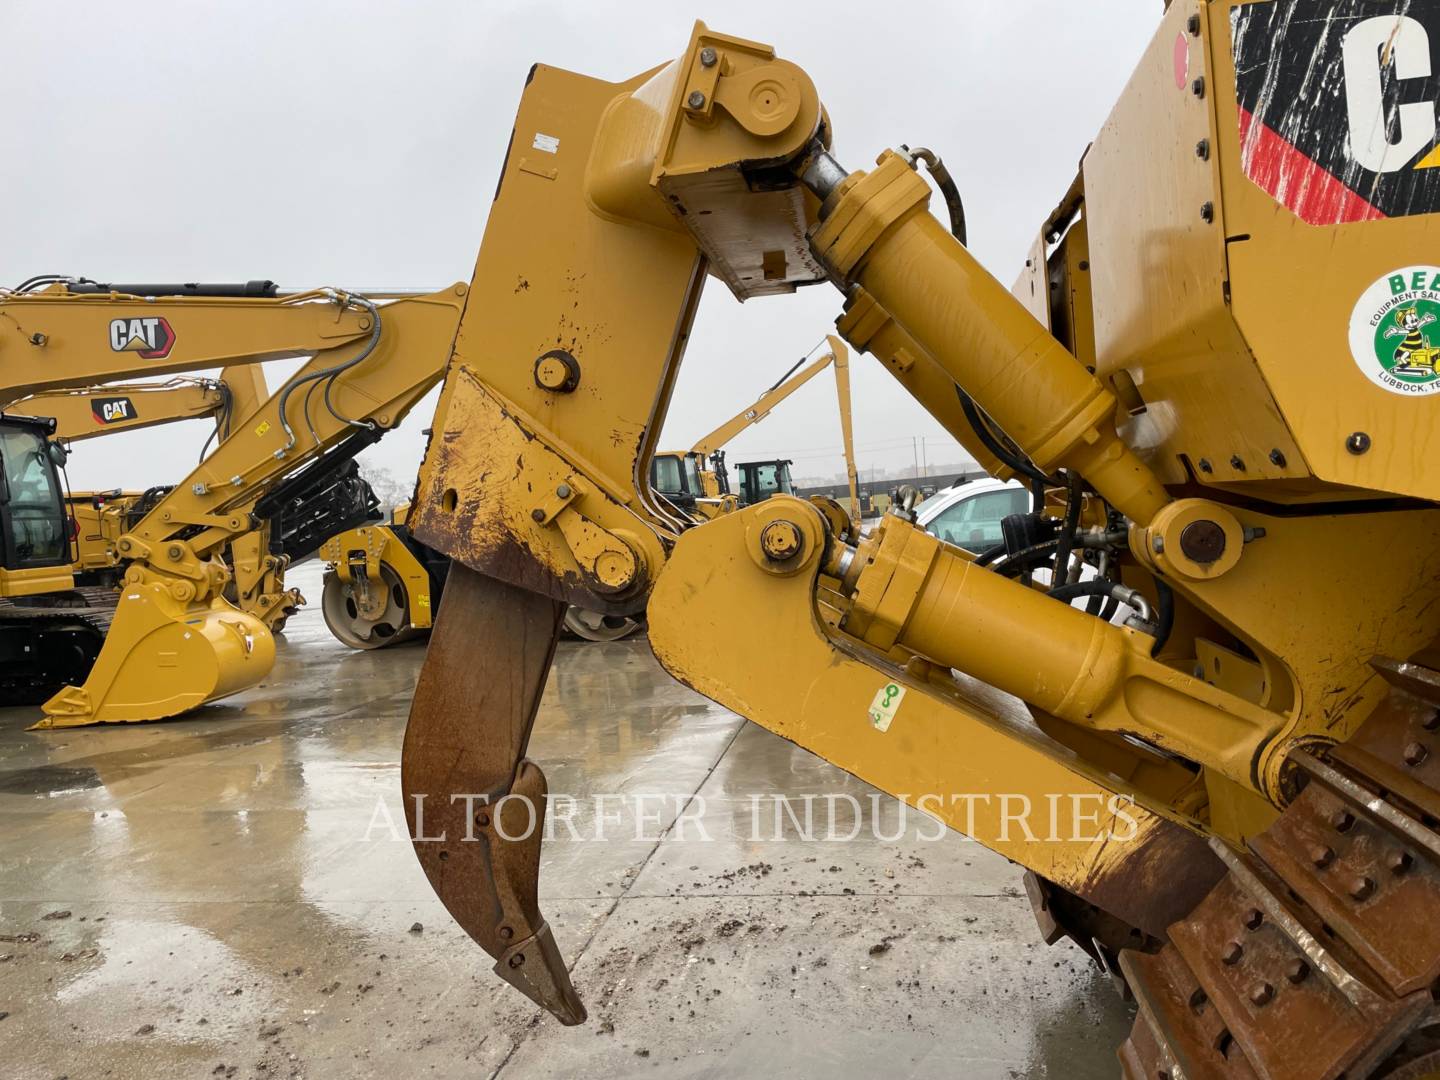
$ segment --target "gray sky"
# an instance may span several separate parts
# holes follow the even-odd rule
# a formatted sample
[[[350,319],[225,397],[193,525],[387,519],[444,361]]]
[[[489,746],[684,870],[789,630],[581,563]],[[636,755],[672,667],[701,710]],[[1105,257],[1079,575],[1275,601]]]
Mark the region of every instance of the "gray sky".
[[[867,168],[878,151],[905,141],[941,152],[965,196],[972,251],[1007,285],[1014,279],[1038,225],[1058,199],[1153,32],[1161,0],[969,0],[808,5],[732,0],[709,7],[682,3],[344,2],[62,4],[44,0],[3,0],[0,31],[16,45],[0,68],[0,97],[9,102],[0,189],[7,220],[0,279],[11,285],[35,273],[76,273],[103,280],[240,280],[267,277],[285,284],[428,285],[469,278],[527,68],[536,60],[609,79],[622,79],[679,54],[697,16],[717,30],[770,43],[812,75],[834,123],[836,155],[849,168]],[[685,446],[746,404],[821,340],[839,311],[839,294],[826,285],[741,306],[713,280],[705,293],[665,431],[666,445]],[[911,436],[925,436],[931,462],[955,460],[962,454],[870,357],[854,365],[855,428],[861,466],[897,467],[911,460]],[[78,446],[69,474],[74,487],[143,486],[182,479],[207,432],[193,422]],[[729,448],[731,460],[785,454],[807,476],[841,469],[832,378],[817,378]],[[366,457],[410,479],[418,463],[434,401],[429,399]],[[271,364],[266,370],[273,388],[288,366]]]

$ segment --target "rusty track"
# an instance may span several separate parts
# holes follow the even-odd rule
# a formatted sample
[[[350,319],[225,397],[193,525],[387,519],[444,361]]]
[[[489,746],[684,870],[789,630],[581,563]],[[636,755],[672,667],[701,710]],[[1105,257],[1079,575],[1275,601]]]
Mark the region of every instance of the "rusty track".
[[[1169,944],[1153,955],[1125,951],[1119,961],[1139,1004],[1135,1028],[1119,1054],[1126,1080],[1205,1080],[1209,1078],[1279,1080],[1379,1077],[1408,1080],[1440,1072],[1433,989],[1440,978],[1440,725],[1440,672],[1385,660],[1376,665],[1392,684],[1392,691],[1353,739],[1320,758],[1298,750],[1289,759],[1309,782],[1282,815],[1239,854],[1215,840],[1211,845],[1230,870],[1190,915],[1169,927]]]

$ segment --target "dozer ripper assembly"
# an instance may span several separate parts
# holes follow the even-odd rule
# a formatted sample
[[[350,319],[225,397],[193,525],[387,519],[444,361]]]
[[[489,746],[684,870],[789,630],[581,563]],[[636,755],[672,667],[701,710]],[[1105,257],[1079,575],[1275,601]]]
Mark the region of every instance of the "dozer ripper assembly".
[[[566,602],[625,615],[646,610],[656,657],[681,682],[1021,863],[1049,939],[1067,934],[1130,985],[1140,1009],[1121,1061],[1128,1077],[1410,1077],[1432,1068],[1432,990],[1440,973],[1440,601],[1440,474],[1431,468],[1436,379],[1422,363],[1440,306],[1433,84],[1440,4],[1339,3],[1318,21],[1309,2],[1173,2],[1043,238],[1018,300],[967,252],[954,184],[931,151],[901,147],[857,172],[807,74],[765,45],[697,27],[680,57],[616,84],[537,64],[527,78],[409,521],[417,539],[454,559],[406,733],[401,779],[419,861],[443,902],[511,984],[567,1024],[585,1017],[536,892],[546,779],[525,753]],[[975,556],[928,536],[898,512],[861,534],[833,502],[780,496],[697,525],[652,495],[645,481],[702,285],[713,275],[743,302],[830,282],[844,301],[838,333],[882,364],[986,466],[1032,484],[1037,505],[1011,532],[1041,540]],[[1019,828],[1020,802],[1077,809],[1073,828]],[[1414,101],[1388,113],[1387,87],[1414,79]],[[932,215],[926,172],[944,191],[950,222]],[[536,373],[559,352],[572,378],[548,383]],[[1101,555],[1106,573],[1079,581],[1078,560]],[[1136,612],[1123,627],[1100,615],[1114,601]]]
[[[118,605],[94,661],[46,700],[40,728],[164,718],[243,690],[264,678],[274,663],[274,638],[264,619],[231,603],[225,595],[235,579],[263,582],[295,552],[313,551],[329,535],[374,517],[374,498],[355,472],[354,456],[394,426],[442,376],[467,290],[459,284],[435,293],[362,295],[329,288],[281,294],[267,281],[239,285],[97,284],[83,279],[37,278],[0,296],[0,401],[68,388],[96,386],[139,373],[152,377],[294,357],[310,357],[284,385],[236,419],[234,431],[115,540],[116,552],[126,564]],[[239,573],[233,573],[220,556],[231,545]]]

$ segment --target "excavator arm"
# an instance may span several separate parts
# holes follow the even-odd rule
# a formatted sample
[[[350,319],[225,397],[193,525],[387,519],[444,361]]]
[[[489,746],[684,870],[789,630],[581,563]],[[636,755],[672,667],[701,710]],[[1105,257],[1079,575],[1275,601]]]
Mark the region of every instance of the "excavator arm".
[[[695,443],[690,451],[706,457],[727,444],[746,429],[766,418],[775,407],[840,358],[845,351],[845,346],[833,336],[827,336],[825,352],[807,364],[804,357],[779,380],[760,395],[756,401]]]
[[[472,286],[483,328],[462,323],[418,488],[415,535],[457,560],[412,707],[401,773],[407,811],[425,810],[415,849],[428,878],[457,921],[496,959],[496,972],[568,1024],[584,1015],[537,902],[538,858],[546,780],[524,753],[550,664],[561,602],[648,613],[652,648],[672,675],[722,704],[963,831],[1129,930],[1115,946],[1161,940],[1211,889],[1266,890],[1246,863],[1269,829],[1285,824],[1303,772],[1360,805],[1317,755],[1365,727],[1389,694],[1419,694],[1417,678],[1383,657],[1409,657],[1436,638],[1440,617],[1423,537],[1435,513],[1377,512],[1362,519],[1285,515],[1163,479],[1117,430],[1114,394],[992,277],[928,209],[927,152],[882,153],[871,172],[848,171],[831,152],[831,124],[807,75],[763,45],[697,27],[681,57],[617,85],[538,65],[528,79]],[[706,275],[746,301],[829,280],[847,303],[839,327],[878,356],[925,409],[1064,507],[1062,535],[1036,545],[1057,570],[1051,595],[1030,580],[1036,552],[1016,553],[1013,573],[935,540],[897,513],[863,536],[833,504],[779,497],[703,524],[678,520],[647,493],[646,473]],[[1417,998],[1387,1011],[1342,994],[1315,1000],[1337,1061],[1385,1048]],[[1124,627],[1069,604],[1071,553],[1086,543],[1104,547],[1125,575],[1086,586],[1135,611]],[[1326,578],[1363,535],[1404,563],[1368,574],[1360,599]],[[1281,922],[1278,941],[1347,992],[1350,986],[1299,922]],[[1020,828],[1019,804],[1059,810],[1072,829]],[[1420,983],[1397,979],[1379,997],[1397,1000]],[[1305,642],[1281,628],[1300,618],[1311,628]],[[1415,581],[1428,580],[1423,605],[1407,596]]]
[[[745,430],[767,417],[774,408],[833,363],[834,367],[839,413],[849,489],[850,513],[854,527],[858,530],[860,521],[857,469],[855,463],[849,377],[849,353],[843,342],[834,335],[827,335],[825,352],[806,365],[804,357],[752,404],[705,436],[692,447],[690,453],[699,455],[702,460],[711,459],[718,471],[723,468],[723,461],[714,457],[715,453]]]
[[[226,396],[217,380],[181,377],[163,382],[139,383],[42,392],[16,401],[6,408],[26,414],[55,417],[57,424],[55,438],[72,443],[124,430],[133,430],[190,419],[222,418]]]
[[[254,411],[268,396],[260,364],[238,364],[222,369],[217,379],[177,376],[163,382],[130,382],[113,385],[44,391],[6,406],[12,411],[56,419],[55,439],[71,444],[110,434],[190,420],[213,418],[217,427],[212,439],[227,439],[234,424]],[[228,552],[237,605],[261,618],[272,631],[277,631],[293,611],[305,602],[298,589],[284,587],[284,560],[270,552],[268,522],[232,541]],[[81,492],[67,496],[76,525],[77,573],[111,575],[120,563],[115,544],[141,497]]]

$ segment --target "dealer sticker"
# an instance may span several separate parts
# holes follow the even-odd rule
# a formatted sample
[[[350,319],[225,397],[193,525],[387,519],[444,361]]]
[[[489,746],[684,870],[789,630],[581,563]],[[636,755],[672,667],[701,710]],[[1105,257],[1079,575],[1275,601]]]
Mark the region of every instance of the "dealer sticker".
[[[1440,374],[1437,370],[1437,360],[1440,356],[1440,266],[1418,265],[1398,269],[1374,282],[1360,297],[1350,319],[1349,342],[1354,360],[1371,382],[1395,394],[1419,396],[1440,392]]]

